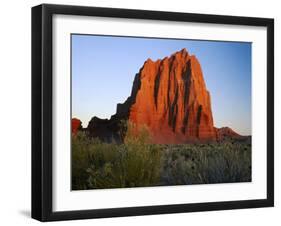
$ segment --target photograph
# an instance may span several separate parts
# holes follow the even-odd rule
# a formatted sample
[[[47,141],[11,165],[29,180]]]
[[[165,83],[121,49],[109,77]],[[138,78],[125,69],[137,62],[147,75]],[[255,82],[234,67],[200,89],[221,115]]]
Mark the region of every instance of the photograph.
[[[248,42],[176,39],[145,37],[134,37],[82,34],[71,34],[71,158],[71,190],[104,189],[161,186],[251,182],[251,82],[252,44]]]
[[[123,217],[166,214],[175,214],[175,223],[181,220],[176,213],[185,213],[192,217],[194,212],[273,207],[275,203],[274,194],[274,134],[274,18],[257,16],[234,12],[224,13],[223,6],[207,15],[195,9],[184,10],[179,3],[176,9],[152,7],[151,2],[147,8],[132,8],[114,4],[110,7],[96,6],[45,4],[33,6],[31,12],[31,138],[31,217],[41,222]],[[253,13],[256,8],[244,7],[244,13],[250,8]],[[253,217],[248,217],[247,222],[252,225]],[[254,216],[262,210],[252,210]],[[225,214],[225,223],[230,219]]]

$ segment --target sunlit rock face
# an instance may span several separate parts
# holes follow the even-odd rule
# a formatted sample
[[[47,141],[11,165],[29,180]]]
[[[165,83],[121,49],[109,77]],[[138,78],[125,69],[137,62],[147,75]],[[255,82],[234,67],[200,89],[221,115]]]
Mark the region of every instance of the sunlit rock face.
[[[78,131],[82,129],[82,123],[79,119],[75,118],[72,118],[71,125],[72,134],[76,135]]]
[[[168,144],[174,144],[217,141],[217,133],[214,127],[211,105],[211,98],[206,86],[200,64],[197,58],[193,55],[189,55],[185,48],[161,60],[153,61],[150,59],[146,60],[143,66],[135,77],[131,93],[127,100],[122,104],[117,104],[117,112],[108,120],[102,120],[95,117],[89,122],[88,130],[93,136],[108,140],[111,136],[118,140],[118,122],[123,119],[132,122],[137,128],[145,125],[149,132],[153,143]]]

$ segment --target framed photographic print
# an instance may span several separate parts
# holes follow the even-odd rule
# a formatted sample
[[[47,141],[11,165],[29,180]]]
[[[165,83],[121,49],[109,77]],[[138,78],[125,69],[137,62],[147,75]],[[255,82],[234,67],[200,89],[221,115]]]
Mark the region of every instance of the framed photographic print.
[[[41,221],[47,221],[141,215],[274,206],[274,19],[151,11],[42,4],[32,8],[32,217]]]

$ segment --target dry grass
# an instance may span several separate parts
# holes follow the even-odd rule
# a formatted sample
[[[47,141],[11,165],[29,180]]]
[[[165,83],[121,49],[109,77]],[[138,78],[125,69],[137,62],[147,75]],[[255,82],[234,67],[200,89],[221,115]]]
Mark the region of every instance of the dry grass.
[[[243,143],[227,142],[219,144],[205,144],[163,145],[149,144],[149,135],[146,128],[142,128],[136,137],[133,125],[128,125],[128,128],[124,144],[108,143],[103,143],[96,139],[89,138],[84,132],[80,132],[75,136],[72,137],[72,190],[113,188],[136,187],[167,185],[200,184],[242,182],[246,182],[251,181],[251,145]]]

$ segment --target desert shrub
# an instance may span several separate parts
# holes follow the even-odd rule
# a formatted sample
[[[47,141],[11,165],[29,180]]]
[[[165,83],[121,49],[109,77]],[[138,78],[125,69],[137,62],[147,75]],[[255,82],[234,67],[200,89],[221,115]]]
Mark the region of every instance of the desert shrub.
[[[105,143],[97,139],[90,138],[85,132],[81,131],[72,137],[72,190],[132,187],[166,185],[201,184],[217,183],[240,182],[251,181],[251,145],[237,142],[228,142],[208,144],[159,145],[151,143],[150,136],[147,127],[136,128],[135,125],[125,122],[126,133],[124,133],[124,143]]]
[[[163,185],[190,184],[200,184],[219,183],[240,182],[251,181],[251,150],[249,146],[245,144],[235,143],[225,143],[221,144],[209,144],[195,145],[173,146],[169,147],[165,150],[163,160],[164,158],[161,175],[161,180]]]
[[[89,163],[89,159],[90,155],[89,148],[92,145],[94,145],[100,141],[92,139],[91,139],[83,132],[78,132],[76,135],[72,135],[72,146],[71,163],[72,189],[74,190],[87,189],[87,184],[88,174],[85,170],[90,166]]]
[[[126,134],[124,137],[124,143],[128,145],[133,144],[150,144],[151,142],[151,138],[148,127],[146,125],[140,126],[135,126],[137,125],[131,122],[125,122],[123,120],[123,123],[125,123],[125,126],[122,126],[126,128]]]
[[[73,138],[72,151],[73,151],[72,166],[73,175],[72,176],[73,189],[113,188],[147,186],[158,185],[160,176],[161,162],[161,154],[160,147],[149,143],[149,134],[146,128],[142,127],[136,136],[134,125],[128,124],[126,136],[124,144],[108,143],[103,143],[96,139],[92,139],[84,135],[79,134]]]

